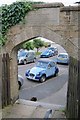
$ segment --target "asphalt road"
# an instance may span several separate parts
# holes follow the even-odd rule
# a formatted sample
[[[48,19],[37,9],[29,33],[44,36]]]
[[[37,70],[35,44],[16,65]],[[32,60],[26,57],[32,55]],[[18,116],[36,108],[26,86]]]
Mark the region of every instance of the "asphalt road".
[[[68,80],[68,66],[64,65],[58,65],[59,69],[59,73],[57,77],[52,77],[48,78],[46,82],[42,83],[34,81],[28,80],[26,79],[25,74],[24,74],[26,70],[34,66],[35,63],[31,63],[33,64],[21,65],[19,67],[19,72],[24,78],[24,84],[19,92],[20,92],[19,97],[23,99],[29,100],[34,96],[36,96],[38,99],[39,100],[43,99],[52,94],[60,90]]]

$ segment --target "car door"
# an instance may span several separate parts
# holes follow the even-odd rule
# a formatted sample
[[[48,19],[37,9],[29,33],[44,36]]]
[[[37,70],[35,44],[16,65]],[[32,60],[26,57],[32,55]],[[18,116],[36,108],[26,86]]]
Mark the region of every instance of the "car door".
[[[26,60],[27,64],[29,62],[29,58],[28,60],[29,53],[27,53],[26,56]]]
[[[56,63],[54,62],[51,63],[52,69],[51,68],[52,72],[52,75],[56,74],[55,73],[55,69],[56,71],[55,66],[56,68]]]
[[[30,51],[28,57],[29,62],[32,62],[32,53]]]
[[[52,75],[52,67],[50,63],[49,63],[46,70],[46,76],[48,77]]]
[[[28,62],[32,62],[32,54],[33,53],[29,52],[27,58]]]

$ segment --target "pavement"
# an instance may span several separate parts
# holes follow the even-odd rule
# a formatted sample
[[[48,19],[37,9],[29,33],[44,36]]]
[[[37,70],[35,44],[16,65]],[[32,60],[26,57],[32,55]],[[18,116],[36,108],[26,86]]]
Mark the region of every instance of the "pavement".
[[[3,118],[46,118],[44,119],[51,118],[60,118],[58,119],[66,118],[65,111],[66,105],[64,101],[64,104],[60,104],[59,106],[58,101],[59,99],[57,98],[65,96],[66,97],[66,92],[67,82],[63,87],[63,88],[58,91],[58,92],[53,94],[42,100],[34,102],[34,101],[25,100],[23,99],[19,99],[12,105],[10,105],[1,110],[0,111],[0,119]],[[63,91],[64,93],[65,95],[63,95]],[[62,95],[61,93],[62,91]],[[54,105],[53,103],[54,101]]]

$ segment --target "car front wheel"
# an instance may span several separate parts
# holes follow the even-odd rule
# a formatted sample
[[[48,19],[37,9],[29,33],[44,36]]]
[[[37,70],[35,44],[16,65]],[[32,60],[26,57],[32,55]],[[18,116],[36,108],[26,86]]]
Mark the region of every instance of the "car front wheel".
[[[59,73],[55,72],[54,77],[58,76],[58,74]]]
[[[33,62],[37,61],[36,60],[36,58],[34,58]]]
[[[46,76],[44,75],[42,75],[40,79],[40,81],[41,83],[46,81]]]

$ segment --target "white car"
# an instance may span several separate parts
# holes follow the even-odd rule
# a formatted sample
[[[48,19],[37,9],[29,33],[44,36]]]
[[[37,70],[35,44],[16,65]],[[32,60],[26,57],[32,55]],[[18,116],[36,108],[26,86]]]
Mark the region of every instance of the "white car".
[[[58,57],[57,58],[57,63],[68,64],[69,64],[69,57],[68,53],[59,53]]]
[[[30,62],[35,62],[36,58],[36,56],[35,51],[31,50],[27,51],[28,50],[20,50],[22,51],[18,51],[18,64],[24,64],[24,65]]]

